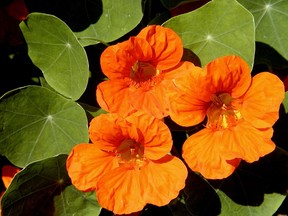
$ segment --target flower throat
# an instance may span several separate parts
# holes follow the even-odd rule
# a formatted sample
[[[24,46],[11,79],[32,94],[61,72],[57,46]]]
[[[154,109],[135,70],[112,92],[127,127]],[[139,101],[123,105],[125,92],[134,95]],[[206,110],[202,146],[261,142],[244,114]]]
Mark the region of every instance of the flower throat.
[[[219,129],[225,129],[236,126],[238,121],[243,118],[240,112],[240,111],[235,108],[232,104],[233,99],[230,94],[226,93],[223,93],[219,94],[213,94],[211,100],[212,102],[207,112],[208,119],[207,126],[208,128]]]
[[[144,146],[143,146],[139,143],[138,143],[131,139],[125,139],[117,149],[116,151],[116,155],[118,159],[119,166],[127,166],[127,167],[132,169],[134,168],[139,169],[147,163],[146,159],[144,156]]]

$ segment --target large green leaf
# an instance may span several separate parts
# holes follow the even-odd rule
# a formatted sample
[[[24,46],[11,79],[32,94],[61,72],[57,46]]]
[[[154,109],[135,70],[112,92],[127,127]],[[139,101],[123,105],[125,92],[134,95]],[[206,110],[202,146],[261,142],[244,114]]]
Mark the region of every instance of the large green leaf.
[[[88,83],[89,74],[88,61],[84,48],[80,44],[72,31],[65,23],[55,16],[41,13],[30,13],[27,19],[19,24],[28,45],[28,52],[29,56],[35,65],[40,68],[48,84],[57,91],[65,96],[74,100],[78,100],[85,90]]]
[[[88,216],[94,216],[99,215],[101,208],[97,202],[95,192],[85,193],[80,192],[72,185],[66,170],[66,161],[67,155],[59,155],[54,157],[32,163],[26,167],[14,177],[9,187],[2,198],[2,211],[3,216],[12,216],[27,215],[32,216],[36,215],[53,216],[66,216],[70,215],[81,216],[83,215]]]
[[[69,153],[74,145],[83,142],[88,142],[87,119],[83,108],[73,101],[67,99],[52,91],[42,87],[31,86],[14,95],[2,100],[0,104],[0,123],[2,129],[0,135],[0,154],[4,155],[14,164],[20,167],[23,167],[32,161],[44,159],[62,153]]]
[[[221,201],[221,216],[231,216],[229,215],[238,216],[270,216],[274,214],[284,200],[286,196],[279,194],[274,193],[272,194],[265,194],[264,196],[264,200],[262,204],[258,206],[248,206],[240,205],[234,202],[224,193],[220,190],[217,190],[217,193]]]
[[[254,22],[252,14],[235,0],[214,0],[194,11],[174,17],[165,22],[163,25],[172,29],[177,32],[183,41],[184,47],[189,49],[199,57],[202,65],[205,65],[212,60],[218,57],[232,54],[240,56],[252,67],[254,58],[255,47]]]
[[[287,27],[288,11],[288,0],[259,0],[255,1],[247,0],[238,0],[241,4],[247,8],[253,15],[255,20],[256,34],[256,40],[264,43],[268,44],[275,49],[288,60],[288,44],[287,35],[288,31]]]
[[[121,37],[129,32],[138,25],[141,20],[143,16],[142,7],[142,0],[119,0],[115,1],[107,0],[102,0],[102,13],[98,21],[92,24],[87,28],[83,31],[79,32],[75,32],[80,41],[83,46],[94,44],[101,42],[110,42],[115,40]]]

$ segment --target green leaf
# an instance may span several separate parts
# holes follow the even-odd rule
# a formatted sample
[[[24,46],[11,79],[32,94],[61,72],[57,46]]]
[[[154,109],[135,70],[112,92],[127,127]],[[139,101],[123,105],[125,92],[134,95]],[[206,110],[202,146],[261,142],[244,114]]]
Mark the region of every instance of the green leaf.
[[[103,11],[98,21],[92,24],[87,28],[83,31],[79,32],[74,32],[83,46],[87,46],[93,44],[103,42],[107,43],[115,40],[119,38],[128,33],[138,25],[141,20],[143,16],[142,7],[142,0],[119,0],[115,1],[107,0],[103,0],[102,3]]]
[[[277,210],[284,200],[286,196],[284,195],[279,194],[275,193],[271,194],[265,194],[263,203],[259,206],[248,206],[240,205],[232,201],[225,193],[220,190],[217,190],[217,193],[221,201],[221,216],[231,216],[229,215],[238,216],[253,216],[257,215],[266,216],[270,216],[274,214]]]
[[[255,47],[254,22],[252,14],[235,0],[228,1],[226,0],[214,0],[194,11],[174,17],[165,22],[163,25],[172,29],[181,37],[185,48],[189,49],[199,57],[202,65],[205,65],[212,60],[219,57],[232,54],[240,56],[252,67],[254,58]]]
[[[41,13],[30,13],[28,19],[20,23],[20,27],[28,46],[28,54],[34,64],[41,69],[48,84],[57,91],[67,97],[76,100],[83,94],[87,86],[89,75],[88,60],[84,49],[78,41],[71,29],[62,21],[55,16]]]
[[[101,208],[97,202],[95,192],[85,193],[79,191],[72,185],[66,170],[66,161],[67,155],[58,155],[58,156],[35,162],[30,164],[26,167],[14,177],[9,187],[2,198],[2,212],[3,216],[10,215],[8,216],[31,215],[43,215],[66,216],[68,215],[83,216],[81,215],[90,216],[100,215]]]
[[[253,15],[255,20],[256,34],[256,41],[265,43],[269,45],[278,51],[282,56],[288,60],[288,43],[287,37],[288,29],[287,31],[288,8],[288,0],[268,0],[270,1],[262,0],[253,1],[249,0],[238,0],[241,4],[247,8]]]
[[[52,91],[42,87],[31,86],[14,95],[2,100],[0,104],[0,123],[2,129],[0,135],[0,153],[8,158],[15,166],[23,167],[32,161],[44,159],[62,153],[66,154],[70,152],[73,146],[79,143],[89,141],[87,126],[88,125],[85,111],[75,102],[67,99]]]
[[[288,92],[285,92],[285,97],[283,101],[283,105],[285,109],[286,115],[288,112]]]

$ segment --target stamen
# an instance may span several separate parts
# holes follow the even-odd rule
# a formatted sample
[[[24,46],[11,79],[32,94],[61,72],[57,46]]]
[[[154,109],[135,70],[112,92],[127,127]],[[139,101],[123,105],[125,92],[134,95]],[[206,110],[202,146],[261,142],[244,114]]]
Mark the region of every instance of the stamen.
[[[220,129],[225,129],[236,126],[239,120],[243,118],[239,110],[238,110],[230,103],[234,100],[233,99],[228,93],[224,93],[217,95],[213,95],[211,99],[212,102],[207,112],[208,120],[207,125],[205,125],[209,128]]]
[[[150,79],[153,79],[153,77],[157,77],[161,72],[161,70],[156,69],[153,65],[147,62],[136,61],[134,65],[131,67],[130,76],[134,81],[139,82],[144,82]]]
[[[144,155],[144,148],[142,144],[138,143],[131,139],[125,139],[117,149],[116,151],[116,155],[118,159],[118,162],[119,166],[126,166],[127,168],[134,169],[139,169],[147,163],[147,161]]]

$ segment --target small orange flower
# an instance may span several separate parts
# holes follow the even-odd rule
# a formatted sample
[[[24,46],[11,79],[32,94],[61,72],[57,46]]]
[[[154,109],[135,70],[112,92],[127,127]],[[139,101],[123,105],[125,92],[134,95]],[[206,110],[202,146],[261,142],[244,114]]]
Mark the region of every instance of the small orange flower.
[[[183,157],[191,169],[200,173],[205,177],[211,179],[220,179],[231,175],[242,159],[250,163],[256,161],[261,157],[273,151],[276,145],[271,141],[273,131],[272,126],[278,118],[279,107],[284,97],[284,88],[283,84],[279,78],[271,73],[265,72],[259,73],[251,79],[250,70],[246,62],[239,57],[235,56],[226,56],[215,60],[211,62],[203,69],[196,67],[188,74],[174,81],[178,93],[171,102],[171,111],[170,115],[173,120],[180,125],[185,126],[190,126],[201,123],[207,115],[207,121],[206,128],[190,136],[185,142],[183,146]]]
[[[180,159],[169,154],[172,144],[172,140],[170,132],[167,126],[161,121],[147,114],[137,112],[124,119],[117,114],[103,114],[93,119],[90,124],[89,131],[93,144],[79,144],[74,147],[67,160],[67,169],[73,185],[81,191],[96,191],[99,204],[103,207],[117,214],[128,214],[142,210],[147,203],[162,206],[168,204],[172,199],[176,198],[179,192],[185,185],[185,180],[187,176],[187,169]]]
[[[119,113],[123,115],[136,110],[143,110],[148,112],[157,118],[162,118],[169,115],[169,99],[167,90],[172,83],[171,80],[186,72],[193,64],[189,62],[180,62],[183,54],[183,46],[180,37],[170,29],[155,25],[151,25],[143,29],[136,37],[132,37],[128,40],[118,44],[110,46],[102,53],[100,61],[103,72],[110,80],[102,82],[98,85],[96,93],[98,104],[106,111]]]
[[[12,166],[8,165],[4,165],[2,168],[2,180],[4,185],[6,189],[8,188],[13,178],[20,170],[19,168]],[[1,199],[5,191],[2,191],[0,195],[0,216],[2,211],[1,208]]]
[[[6,189],[8,188],[13,178],[20,170],[19,168],[12,166],[8,165],[4,165],[2,168],[2,180],[4,185]]]

